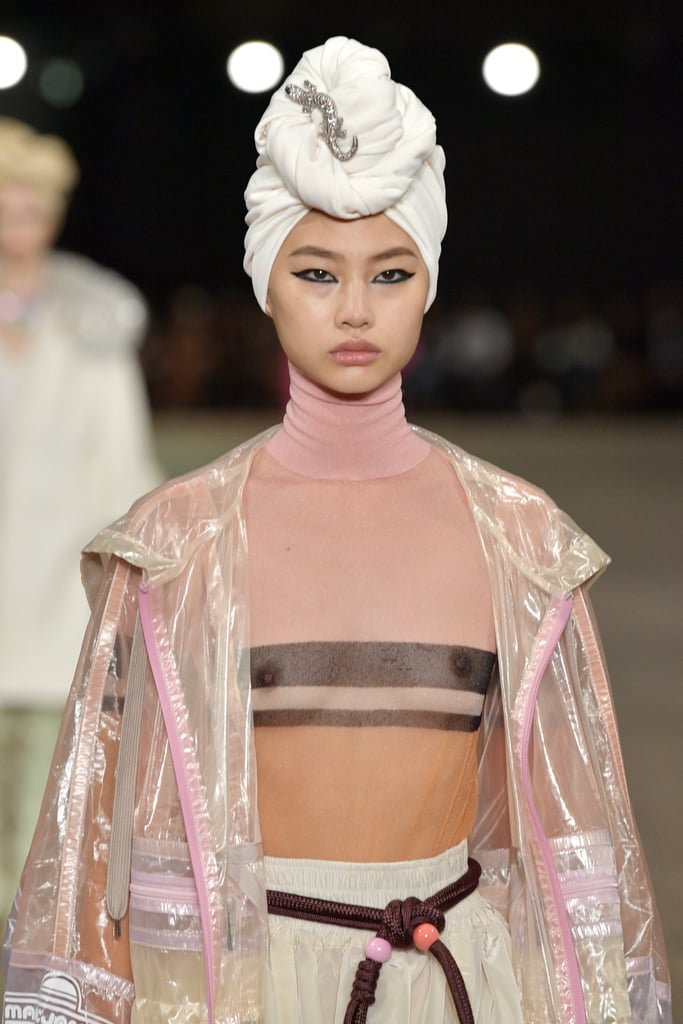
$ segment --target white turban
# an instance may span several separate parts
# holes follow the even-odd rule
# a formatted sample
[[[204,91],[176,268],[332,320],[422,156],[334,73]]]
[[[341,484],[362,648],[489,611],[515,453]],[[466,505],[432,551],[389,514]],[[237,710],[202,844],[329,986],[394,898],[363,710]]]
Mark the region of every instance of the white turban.
[[[247,207],[244,269],[251,276],[256,298],[264,310],[272,265],[287,235],[301,218],[313,208],[337,218],[354,219],[383,212],[413,238],[428,269],[430,286],[425,308],[429,307],[435,298],[439,255],[447,221],[443,173],[446,157],[437,142],[434,116],[409,88],[391,80],[388,62],[380,52],[345,37],[333,37],[323,45],[305,52],[299,63],[275,94],[256,129],[257,165],[244,193]],[[285,91],[293,85],[306,91],[305,81],[332,100],[347,136],[335,139],[343,155],[357,142],[357,150],[349,159],[338,159],[321,133],[323,114],[314,104],[308,112]]]

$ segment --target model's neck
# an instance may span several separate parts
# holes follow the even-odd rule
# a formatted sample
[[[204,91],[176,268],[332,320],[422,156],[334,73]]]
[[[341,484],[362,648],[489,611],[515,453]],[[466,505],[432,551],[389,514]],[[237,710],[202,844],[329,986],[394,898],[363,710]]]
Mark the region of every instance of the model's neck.
[[[45,278],[47,259],[46,254],[40,256],[34,256],[23,258],[0,258],[0,292],[10,293],[19,297],[31,297],[42,290]]]
[[[401,388],[401,377],[398,373],[374,392],[358,396],[348,396],[331,393],[311,382],[290,364],[290,397],[280,431],[272,437],[266,446],[267,451],[286,468],[306,476],[324,479],[357,480],[387,477],[406,472],[423,460],[429,452],[429,444],[412,431],[406,420]]]

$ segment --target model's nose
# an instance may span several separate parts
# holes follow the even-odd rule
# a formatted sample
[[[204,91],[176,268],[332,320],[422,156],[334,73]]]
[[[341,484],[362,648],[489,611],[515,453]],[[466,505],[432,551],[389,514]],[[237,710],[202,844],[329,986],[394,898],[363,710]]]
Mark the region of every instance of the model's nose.
[[[369,288],[365,282],[349,282],[339,290],[339,304],[337,314],[337,321],[338,325],[356,329],[368,326],[373,320],[371,296]]]

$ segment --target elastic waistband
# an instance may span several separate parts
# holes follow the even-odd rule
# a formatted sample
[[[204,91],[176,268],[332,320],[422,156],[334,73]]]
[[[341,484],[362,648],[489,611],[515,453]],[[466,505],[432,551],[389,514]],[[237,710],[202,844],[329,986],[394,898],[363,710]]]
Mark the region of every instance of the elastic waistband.
[[[268,887],[268,913],[301,919],[323,925],[348,926],[376,933],[365,945],[365,958],[359,961],[343,1024],[365,1024],[368,1008],[375,1003],[377,984],[382,964],[390,958],[394,949],[404,950],[414,948],[430,953],[440,963],[453,998],[459,1024],[475,1024],[472,1007],[462,974],[448,947],[439,938],[446,925],[445,911],[461,903],[476,890],[481,870],[478,862],[471,860],[466,871],[426,898],[416,893],[405,898],[395,896],[384,906],[356,904],[330,898],[329,892],[320,897]],[[396,864],[388,865],[390,882],[395,885],[399,879],[405,884],[411,871]],[[375,876],[379,865],[362,865],[361,876],[367,883],[370,875]],[[424,875],[425,862],[411,862],[413,884],[417,876]],[[460,853],[458,847],[456,857],[437,857],[439,868],[450,866]],[[375,889],[365,892],[364,899],[377,901],[379,893]],[[344,866],[336,863],[338,884],[344,884],[343,878],[338,877],[338,869]],[[334,880],[328,864],[328,882]],[[318,870],[317,881],[323,882]],[[429,863],[434,866],[434,857]]]
[[[358,903],[382,906],[394,899],[406,899],[411,896],[426,899],[464,873],[468,866],[467,840],[463,840],[460,844],[434,857],[410,861],[363,863],[269,857],[264,858],[267,888],[271,889],[330,900],[354,904]]]

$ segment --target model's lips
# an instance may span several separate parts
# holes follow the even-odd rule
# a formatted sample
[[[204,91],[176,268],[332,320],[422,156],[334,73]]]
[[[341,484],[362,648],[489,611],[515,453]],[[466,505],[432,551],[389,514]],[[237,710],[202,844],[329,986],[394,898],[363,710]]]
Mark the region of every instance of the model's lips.
[[[370,352],[375,354],[379,354],[379,349],[367,340],[363,339],[348,339],[334,348],[333,353],[342,352]]]
[[[365,339],[348,339],[335,347],[331,354],[332,359],[338,364],[348,366],[360,366],[367,365],[375,361],[380,354],[380,350]]]

